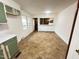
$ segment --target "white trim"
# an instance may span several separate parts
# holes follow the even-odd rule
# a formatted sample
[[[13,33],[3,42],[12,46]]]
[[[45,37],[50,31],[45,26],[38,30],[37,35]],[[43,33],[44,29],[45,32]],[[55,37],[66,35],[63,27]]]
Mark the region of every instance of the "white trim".
[[[11,58],[10,52],[8,46],[9,45],[6,45],[6,49],[8,54],[8,57]]]
[[[4,58],[7,59],[8,59],[8,57],[6,53],[5,48],[3,44],[1,44],[1,47],[3,51]]]

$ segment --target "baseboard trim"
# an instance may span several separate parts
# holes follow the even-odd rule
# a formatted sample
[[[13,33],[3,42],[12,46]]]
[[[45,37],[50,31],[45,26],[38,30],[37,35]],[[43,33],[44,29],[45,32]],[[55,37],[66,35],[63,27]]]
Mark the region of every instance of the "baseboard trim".
[[[68,45],[67,41],[66,43],[65,41],[56,31],[53,32],[64,42]]]
[[[25,37],[26,38],[21,39],[19,43],[25,39],[32,35],[35,31],[32,31],[30,34]]]
[[[40,32],[51,32],[51,33],[55,31],[37,31]]]

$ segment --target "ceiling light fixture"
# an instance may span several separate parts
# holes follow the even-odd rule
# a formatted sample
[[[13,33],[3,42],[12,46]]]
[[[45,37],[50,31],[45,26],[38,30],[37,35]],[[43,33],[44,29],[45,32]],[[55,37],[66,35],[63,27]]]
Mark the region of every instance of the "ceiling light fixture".
[[[50,13],[52,12],[50,11],[45,11],[45,13],[49,14]]]

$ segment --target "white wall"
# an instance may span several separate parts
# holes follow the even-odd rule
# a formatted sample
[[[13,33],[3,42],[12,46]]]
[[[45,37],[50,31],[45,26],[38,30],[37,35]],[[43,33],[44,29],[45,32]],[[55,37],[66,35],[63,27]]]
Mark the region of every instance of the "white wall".
[[[53,25],[41,25],[40,22],[40,18],[38,18],[38,31],[50,31],[50,32],[54,31],[54,22]],[[52,19],[53,19],[53,18],[52,17]]]
[[[55,18],[56,14],[54,13],[55,14],[50,13],[52,14],[48,13],[50,14],[42,13],[36,15],[33,17],[38,18],[38,31],[48,31],[53,32],[54,30],[54,22],[53,25],[40,25],[40,18],[51,18],[52,19]],[[55,20],[56,19],[54,19],[54,20]]]
[[[8,23],[9,28],[11,32],[16,34],[18,38],[18,41],[22,41],[20,40],[24,38],[27,36],[32,32],[33,32],[34,28],[34,25],[32,17],[26,12],[25,11],[20,13],[22,14],[20,15],[22,16],[13,16],[8,15],[7,17]],[[22,17],[20,17],[23,16],[26,16],[28,18],[25,20],[28,20],[28,24],[26,29],[23,29],[22,21]]]
[[[21,33],[21,25],[22,27],[21,22],[21,16],[16,16],[8,15],[7,18],[8,28],[9,26],[9,31],[17,35],[18,41],[22,40],[21,39],[20,35]]]
[[[20,16],[26,16],[28,18],[26,19],[28,22],[26,30],[25,28],[24,30],[22,26],[21,28],[21,36],[20,34],[21,38],[24,38],[30,34],[30,33],[34,31],[34,22],[31,15],[26,12],[23,10],[21,13],[23,14]],[[22,23],[21,22],[21,24],[22,24]]]
[[[77,3],[75,3],[73,4],[61,12],[59,14],[57,17],[56,25],[55,30],[56,33],[67,43],[68,43],[70,35],[72,25],[74,18],[75,13],[76,11]]]
[[[75,51],[76,49],[79,50],[79,11],[78,13],[77,19],[76,23],[75,28],[72,39],[69,51],[67,59],[79,59],[79,54],[75,52],[77,51]]]
[[[0,32],[4,30],[8,30],[8,25],[6,24],[0,24]]]
[[[43,13],[39,13],[41,14],[35,14],[34,18],[52,18],[56,16],[56,13],[47,13],[49,14]]]

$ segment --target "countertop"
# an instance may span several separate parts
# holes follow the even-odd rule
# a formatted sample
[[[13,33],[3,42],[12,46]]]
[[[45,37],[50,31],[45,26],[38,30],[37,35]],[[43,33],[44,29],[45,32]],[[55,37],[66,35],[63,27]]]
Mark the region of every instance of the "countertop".
[[[16,36],[16,35],[8,31],[2,31],[4,32],[0,32],[0,44],[10,39],[11,38]]]

